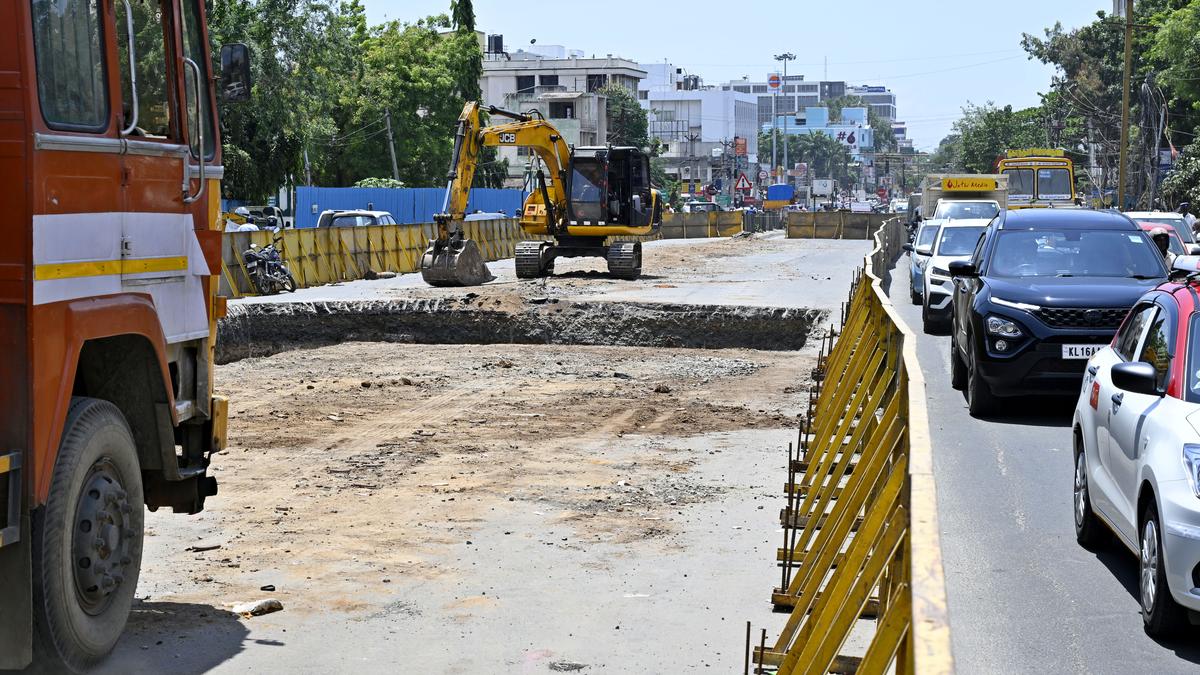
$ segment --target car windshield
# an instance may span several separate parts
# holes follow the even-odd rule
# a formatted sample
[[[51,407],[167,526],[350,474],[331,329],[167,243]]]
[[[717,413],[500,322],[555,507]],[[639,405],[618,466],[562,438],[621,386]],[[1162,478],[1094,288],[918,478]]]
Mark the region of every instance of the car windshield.
[[[1072,191],[1069,171],[1064,168],[1044,168],[1037,171],[1037,180],[1038,198],[1043,199],[1050,199],[1069,200],[1072,196]]]
[[[1034,177],[1032,169],[1008,169],[1002,172],[1009,177],[1008,192],[1010,196],[1017,196],[1032,197],[1034,190]]]
[[[999,208],[997,204],[990,202],[943,202],[938,205],[934,215],[934,219],[970,219],[993,218],[998,214]]]
[[[1140,224],[1155,224],[1168,226],[1172,227],[1182,240],[1187,243],[1193,243],[1194,239],[1190,230],[1182,217],[1158,216],[1153,216],[1149,217],[1139,217],[1135,220]]]
[[[968,227],[943,227],[934,254],[941,256],[959,256],[972,254],[980,237],[986,228],[985,226],[970,226]]]
[[[917,235],[914,248],[919,249],[928,250],[931,248],[940,228],[935,225],[925,225],[920,228]]]
[[[1157,278],[1166,276],[1165,265],[1157,249],[1144,233],[1121,230],[1069,230],[1008,231],[1000,233],[988,272],[990,276],[1009,277],[1048,277],[1060,276],[1127,277]]]

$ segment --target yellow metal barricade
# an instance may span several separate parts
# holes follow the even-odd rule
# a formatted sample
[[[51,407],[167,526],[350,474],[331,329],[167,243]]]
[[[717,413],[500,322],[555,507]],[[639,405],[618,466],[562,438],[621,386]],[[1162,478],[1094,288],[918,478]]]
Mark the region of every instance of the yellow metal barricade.
[[[898,220],[887,221],[875,234],[876,245],[854,283],[842,317],[840,334],[823,342],[809,408],[794,454],[789,447],[787,505],[780,514],[785,544],[777,552],[783,575],[771,598],[777,608],[791,609],[786,624],[773,644],[754,648],[753,663],[780,673],[951,673],[953,667],[923,379],[915,355],[915,336],[895,313],[879,279],[899,253],[903,231]],[[840,655],[852,631],[874,630],[869,646],[861,658]],[[874,625],[861,622],[863,617],[876,617]]]

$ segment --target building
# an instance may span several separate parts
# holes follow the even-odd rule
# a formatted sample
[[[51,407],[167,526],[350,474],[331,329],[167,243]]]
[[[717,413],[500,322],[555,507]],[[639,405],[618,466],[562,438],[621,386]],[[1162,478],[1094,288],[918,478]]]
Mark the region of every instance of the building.
[[[859,107],[846,107],[841,109],[841,119],[836,122],[831,122],[829,116],[830,110],[826,107],[806,107],[798,114],[780,117],[778,127],[780,133],[804,135],[822,133],[836,139],[846,146],[855,160],[860,160],[864,153],[869,154],[874,150],[873,129],[869,126],[867,108]],[[762,133],[770,133],[773,127],[769,122],[761,126]]]
[[[561,132],[565,141],[571,146],[589,146],[602,145],[607,142],[607,98],[598,91],[610,84],[624,87],[636,95],[640,81],[647,75],[635,62],[610,55],[600,58],[585,58],[580,50],[569,50],[559,45],[531,45],[530,50],[505,51],[502,35],[487,36],[487,47],[480,84],[484,104],[522,112],[536,109]],[[529,152],[525,148],[502,148],[498,150],[498,158],[509,160],[507,187],[522,187],[527,170]]]
[[[661,141],[660,152],[666,174],[691,185],[685,186],[684,192],[697,192],[697,185],[707,185],[719,179],[724,190],[728,191],[727,181],[743,171],[753,176],[758,159],[754,140],[759,128],[757,98],[751,95],[704,85],[702,79],[668,63],[640,64],[647,75],[638,90],[639,103],[648,110],[650,136]],[[738,155],[737,138],[746,139],[743,155]]]
[[[787,75],[782,84],[782,91],[772,94],[765,80],[761,81],[739,80],[720,85],[722,90],[750,94],[757,96],[759,125],[771,123],[773,105],[776,116],[784,116],[827,101],[845,96],[857,96],[862,98],[878,116],[889,122],[894,121],[897,114],[895,94],[885,87],[869,85],[850,85],[843,81],[806,81],[803,75]]]

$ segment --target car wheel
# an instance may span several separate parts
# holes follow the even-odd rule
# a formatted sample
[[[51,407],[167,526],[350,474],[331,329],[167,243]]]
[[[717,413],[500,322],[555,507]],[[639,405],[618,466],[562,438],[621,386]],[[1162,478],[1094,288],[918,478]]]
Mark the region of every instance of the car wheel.
[[[980,374],[975,355],[975,348],[972,341],[967,374],[967,401],[970,414],[975,417],[979,417],[988,414],[994,410],[996,400],[989,387]],[[974,340],[969,336],[967,340]]]
[[[923,304],[921,312],[923,332],[927,334],[933,334],[935,329],[934,323],[927,305]]]
[[[1140,600],[1145,632],[1152,637],[1167,636],[1177,631],[1186,618],[1183,608],[1178,605],[1171,596],[1165,575],[1160,522],[1155,504],[1151,501],[1143,511],[1140,532],[1139,580]]]
[[[950,346],[950,364],[951,384],[953,389],[961,391],[966,386],[967,378],[967,371],[961,355],[960,356],[953,334],[949,342]]]
[[[1081,436],[1076,435],[1074,489],[1073,488],[1074,522],[1077,541],[1082,547],[1093,551],[1106,540],[1106,532],[1103,525],[1094,513],[1091,506],[1087,473],[1086,457]]]

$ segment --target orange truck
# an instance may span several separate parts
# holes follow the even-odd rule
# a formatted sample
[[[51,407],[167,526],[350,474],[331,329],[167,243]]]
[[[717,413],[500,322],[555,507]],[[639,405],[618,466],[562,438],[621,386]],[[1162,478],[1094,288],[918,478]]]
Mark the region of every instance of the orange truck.
[[[0,321],[0,669],[24,668],[36,652],[52,671],[84,671],[108,655],[125,627],[140,572],[145,507],[196,514],[217,488],[208,471],[210,454],[224,447],[227,402],[212,391],[214,343],[225,300],[217,295],[221,229],[218,217],[222,163],[216,111],[217,94],[232,102],[249,97],[249,54],[244,44],[221,48],[221,80],[215,81],[203,0],[42,0],[0,1]]]

